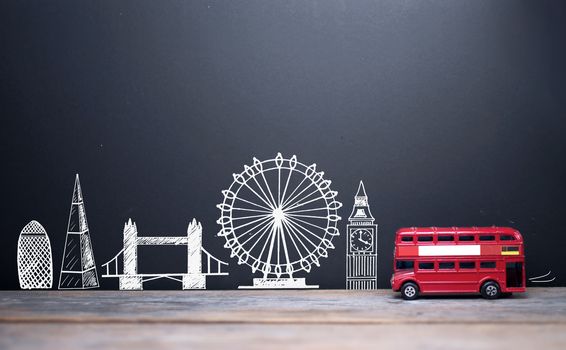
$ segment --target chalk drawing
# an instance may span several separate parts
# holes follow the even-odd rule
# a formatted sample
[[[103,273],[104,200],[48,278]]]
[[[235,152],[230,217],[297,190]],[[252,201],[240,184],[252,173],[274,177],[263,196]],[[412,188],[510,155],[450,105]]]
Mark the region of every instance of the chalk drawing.
[[[371,213],[368,200],[363,181],[360,181],[356,195],[354,197],[354,203],[347,227],[346,258],[346,289],[357,290],[370,290],[377,289],[377,236],[378,228],[374,218]]]
[[[189,223],[186,236],[173,237],[169,236],[143,237],[138,236],[137,224],[130,219],[124,224],[123,235],[123,249],[109,261],[102,265],[105,271],[102,277],[107,278],[119,278],[119,290],[143,290],[143,283],[162,278],[170,279],[182,283],[182,289],[206,289],[206,276],[223,276],[229,274],[221,269],[229,264],[214,257],[202,247],[202,225],[194,219]],[[187,245],[187,273],[160,273],[156,274],[140,273],[138,269],[138,248],[141,245],[165,246],[170,245]],[[122,259],[122,273],[119,266],[120,255]],[[203,259],[206,269],[203,273]]]
[[[20,288],[25,289],[51,289],[53,281],[53,274],[52,253],[50,241],[46,231],[40,223],[34,220],[28,223],[22,230],[19,236],[17,251],[17,259],[18,273]]]
[[[87,219],[83,196],[79,179],[79,175],[77,173],[75,180],[67,231],[60,274],[59,285],[59,289],[90,289],[99,287],[98,277],[96,267]]]
[[[340,234],[336,223],[341,219],[336,212],[343,205],[336,200],[337,192],[330,190],[331,181],[324,178],[324,172],[317,172],[316,164],[306,165],[298,161],[296,155],[286,159],[279,152],[275,158],[262,161],[254,158],[251,166],[245,165],[243,172],[233,174],[233,182],[227,190],[222,191],[224,198],[223,202],[217,206],[220,210],[220,217],[216,222],[223,227],[217,235],[226,239],[224,247],[231,250],[231,257],[236,257],[240,265],[245,264],[249,266],[253,273],[260,273],[262,277],[253,279],[253,286],[240,286],[241,289],[318,288],[306,285],[305,278],[297,278],[295,274],[302,271],[309,274],[313,265],[320,266],[320,259],[328,257],[328,249],[334,249],[332,239]]]
[[[550,283],[556,280],[556,276],[550,277],[552,271],[548,271],[546,274],[529,278],[529,281],[533,283]]]

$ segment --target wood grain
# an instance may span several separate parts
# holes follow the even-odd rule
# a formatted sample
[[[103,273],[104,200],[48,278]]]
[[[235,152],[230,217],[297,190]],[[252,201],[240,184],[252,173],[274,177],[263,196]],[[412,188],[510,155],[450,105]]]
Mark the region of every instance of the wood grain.
[[[407,346],[422,349],[444,348],[448,349],[507,348],[527,349],[537,347],[566,349],[566,288],[530,288],[527,294],[491,301],[475,297],[430,297],[407,303],[390,291],[382,290],[377,292],[328,290],[286,291],[154,291],[132,292],[106,291],[0,291],[0,349],[81,347],[88,348],[113,347],[147,349],[164,346],[175,348],[252,348],[300,346],[306,348],[327,348],[393,346]]]

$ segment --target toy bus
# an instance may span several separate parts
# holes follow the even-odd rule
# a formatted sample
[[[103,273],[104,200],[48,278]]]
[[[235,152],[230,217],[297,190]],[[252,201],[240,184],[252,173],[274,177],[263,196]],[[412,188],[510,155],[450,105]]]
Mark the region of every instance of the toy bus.
[[[438,294],[480,293],[484,298],[493,299],[516,292],[525,292],[525,257],[522,237],[519,231],[506,227],[432,228],[403,228],[398,230],[396,234],[394,256],[394,272],[391,278],[392,290],[399,292],[406,301],[416,299],[419,295]]]

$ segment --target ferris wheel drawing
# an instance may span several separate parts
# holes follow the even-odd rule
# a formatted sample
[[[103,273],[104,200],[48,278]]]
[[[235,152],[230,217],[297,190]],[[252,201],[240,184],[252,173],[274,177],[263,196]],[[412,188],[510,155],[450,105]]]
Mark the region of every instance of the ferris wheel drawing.
[[[252,273],[261,273],[263,278],[253,278],[253,286],[240,286],[239,288],[317,288],[319,286],[307,286],[304,278],[296,278],[295,274],[301,272],[309,273],[313,266],[320,266],[320,259],[328,257],[328,249],[334,249],[332,239],[340,234],[336,223],[341,219],[336,212],[343,205],[336,200],[337,192],[330,189],[331,181],[324,178],[324,172],[317,172],[315,164],[308,166],[298,161],[295,155],[290,158],[284,158],[279,152],[275,158],[262,161],[254,158],[251,166],[245,165],[243,172],[233,174],[233,182],[227,190],[222,191],[224,198],[223,202],[217,205],[222,214],[216,222],[223,227],[217,235],[226,238],[224,247],[231,250],[231,257],[237,257],[240,265],[245,264],[251,267]]]

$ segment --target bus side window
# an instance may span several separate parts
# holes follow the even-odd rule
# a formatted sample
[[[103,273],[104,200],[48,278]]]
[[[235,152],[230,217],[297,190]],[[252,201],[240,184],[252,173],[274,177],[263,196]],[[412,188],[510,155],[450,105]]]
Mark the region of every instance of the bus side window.
[[[495,240],[495,236],[493,235],[480,235],[479,238],[480,241],[493,241]]]
[[[515,240],[515,237],[511,235],[501,235],[500,238],[501,241],[511,241]]]
[[[472,235],[460,235],[459,237],[459,241],[474,241],[474,236]]]
[[[496,266],[496,262],[480,262],[480,268],[484,269],[488,269],[495,268]]]
[[[455,267],[455,263],[453,262],[439,262],[439,269],[454,269]]]
[[[475,269],[475,262],[459,262],[459,268],[462,269]]]
[[[412,269],[414,268],[414,261],[410,260],[397,260],[396,263],[396,268],[397,270]]]
[[[419,270],[429,270],[434,269],[434,262],[419,262],[418,266]]]
[[[454,236],[452,235],[439,235],[438,237],[438,241],[454,241]]]
[[[433,241],[433,236],[418,236],[418,241],[425,242],[429,242]]]
[[[413,236],[402,236],[401,239],[402,242],[412,242],[413,240]]]

